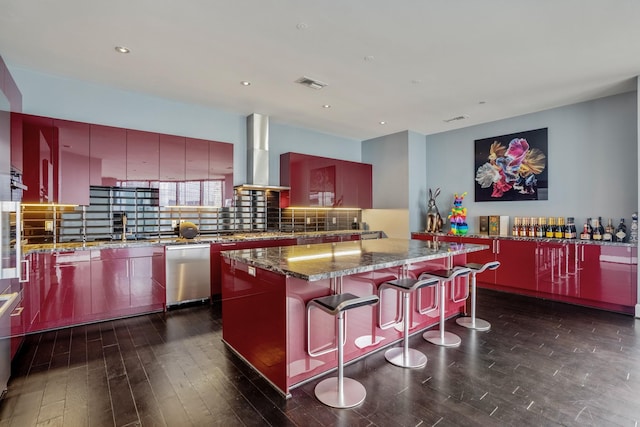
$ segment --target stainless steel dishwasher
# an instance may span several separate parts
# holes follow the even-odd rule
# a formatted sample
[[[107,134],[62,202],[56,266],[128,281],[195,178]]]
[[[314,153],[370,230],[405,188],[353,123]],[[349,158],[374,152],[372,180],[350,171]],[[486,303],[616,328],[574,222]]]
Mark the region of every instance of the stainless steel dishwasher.
[[[211,297],[210,260],[210,244],[185,244],[187,245],[166,246],[166,305],[168,306],[200,300],[205,300]]]

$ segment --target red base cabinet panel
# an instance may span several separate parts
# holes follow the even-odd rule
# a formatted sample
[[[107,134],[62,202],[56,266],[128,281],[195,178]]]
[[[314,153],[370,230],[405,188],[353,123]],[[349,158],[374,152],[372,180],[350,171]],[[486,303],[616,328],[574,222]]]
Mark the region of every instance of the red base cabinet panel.
[[[608,309],[615,309],[620,306],[629,308],[623,310],[631,313],[633,307],[636,303],[636,269],[637,257],[634,261],[633,254],[633,248],[626,246],[605,246],[581,244],[578,249],[579,253],[580,297],[591,302],[597,306]]]

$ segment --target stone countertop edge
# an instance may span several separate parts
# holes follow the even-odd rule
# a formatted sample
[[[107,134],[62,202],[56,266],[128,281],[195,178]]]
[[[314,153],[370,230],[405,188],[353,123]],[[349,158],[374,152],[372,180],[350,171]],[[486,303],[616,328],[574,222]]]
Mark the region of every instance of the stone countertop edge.
[[[333,258],[326,260],[317,260],[300,262],[294,267],[287,260],[287,254],[293,246],[284,247],[264,248],[257,252],[252,249],[221,251],[223,257],[276,273],[309,281],[328,279],[386,268],[396,267],[406,264],[437,259],[489,249],[488,245],[450,243],[444,243],[436,249],[432,248],[417,240],[393,239],[386,239],[314,244],[309,246],[317,251],[348,248],[355,243],[361,242],[365,256],[357,255],[352,259],[337,260]],[[376,260],[367,259],[367,254],[375,254]],[[394,252],[396,246],[398,250]],[[380,252],[375,251],[379,248]]]
[[[504,235],[491,236],[484,234],[469,234],[462,236],[456,236],[444,233],[418,232],[411,232],[412,235],[447,237],[461,237],[487,239],[498,239],[535,242],[550,243],[575,243],[606,246],[620,246],[637,247],[639,243],[629,242],[621,242],[599,241],[590,240],[572,239],[538,237],[520,237]]]
[[[157,246],[205,244],[228,243],[267,240],[277,240],[294,239],[308,237],[316,237],[358,234],[362,235],[380,233],[381,236],[385,236],[384,232],[373,230],[337,230],[333,231],[288,232],[275,232],[237,233],[225,236],[207,235],[197,237],[193,239],[169,238],[164,238],[141,240],[87,242],[85,243],[79,242],[22,244],[23,255],[35,252],[45,253],[58,252],[67,252],[87,250],[96,250],[115,249]]]

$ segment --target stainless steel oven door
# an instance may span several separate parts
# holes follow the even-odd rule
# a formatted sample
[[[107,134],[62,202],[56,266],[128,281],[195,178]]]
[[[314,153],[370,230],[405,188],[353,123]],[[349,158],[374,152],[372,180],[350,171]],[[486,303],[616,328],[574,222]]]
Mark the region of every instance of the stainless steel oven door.
[[[11,201],[2,201],[0,204],[0,279],[20,278],[21,250],[21,233],[22,235],[20,203]]]

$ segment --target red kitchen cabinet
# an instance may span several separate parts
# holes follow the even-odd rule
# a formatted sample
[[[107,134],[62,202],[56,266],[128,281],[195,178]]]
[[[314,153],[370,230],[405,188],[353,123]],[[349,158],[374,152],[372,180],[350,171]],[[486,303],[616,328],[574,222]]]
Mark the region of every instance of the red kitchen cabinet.
[[[141,310],[155,310],[164,308],[166,299],[165,272],[165,262],[164,247],[154,247],[144,251],[143,256],[138,256],[130,258],[130,278],[131,308],[136,311]]]
[[[209,150],[209,171],[208,178],[214,187],[221,189],[220,206],[226,206],[233,198],[233,144],[214,141],[211,140]],[[205,199],[205,205],[217,205],[214,200],[209,200]]]
[[[126,129],[126,163],[127,187],[146,187],[157,188],[160,175],[159,164],[160,154],[159,137],[158,133]]]
[[[23,342],[24,341],[25,327],[24,299],[21,299],[16,307],[10,316],[11,330],[11,342],[10,347],[11,355],[11,359],[13,359]]]
[[[626,246],[594,245],[590,244],[578,244],[580,285],[580,297],[590,301],[603,308],[609,308],[613,305],[628,307],[633,307],[636,303],[636,277],[635,272],[637,261],[637,255],[634,260],[634,248]]]
[[[21,122],[22,130],[23,164],[23,183],[28,187],[23,193],[22,202],[33,203],[50,203],[56,201],[54,192],[58,190],[54,178],[54,172],[56,168],[54,140],[53,119],[44,117],[13,113],[16,119]]]
[[[555,242],[539,242],[537,250],[537,257],[538,291],[559,296],[565,296],[575,298],[580,297],[580,281],[578,271],[577,247],[575,243]]]
[[[481,244],[491,246],[488,250],[473,252],[467,254],[467,262],[470,263],[485,264],[496,260],[497,243],[497,239],[493,238],[483,238],[461,237],[460,239],[460,243]],[[476,278],[479,287],[482,283],[495,284],[496,282],[496,270],[488,270],[484,272],[477,274]]]
[[[211,256],[210,260],[211,266],[211,295],[217,295],[221,294],[222,288],[221,286],[222,282],[221,251],[249,249],[284,246],[289,246],[299,244],[298,239],[265,239],[263,240],[242,241],[232,242],[212,243],[210,248],[211,252]]]
[[[283,153],[280,158],[280,185],[290,187],[289,194],[289,200],[290,206],[299,207],[325,207],[372,208],[372,165],[296,153]]]
[[[23,134],[22,115],[17,113],[11,113],[10,118],[11,132],[11,166],[18,171],[22,172],[24,170],[23,161]]]
[[[90,184],[98,186],[120,186],[127,178],[126,170],[127,162],[127,136],[126,129],[100,125],[90,124]]]
[[[186,153],[185,138],[178,136],[160,134],[159,137],[159,153],[160,181],[164,184],[159,187],[159,202],[161,206],[181,205],[178,195],[178,187],[184,182],[186,174],[186,164],[185,157]]]
[[[42,303],[41,298],[41,273],[40,265],[42,257],[37,253],[31,253],[26,256],[27,264],[28,280],[23,283],[23,303],[24,309],[23,313],[24,321],[24,333],[31,332],[36,329],[40,319],[40,308]]]
[[[89,183],[90,179],[90,146],[91,124],[53,119],[53,144],[57,158],[53,181],[57,183],[57,202],[66,204],[89,205],[90,199]]]

